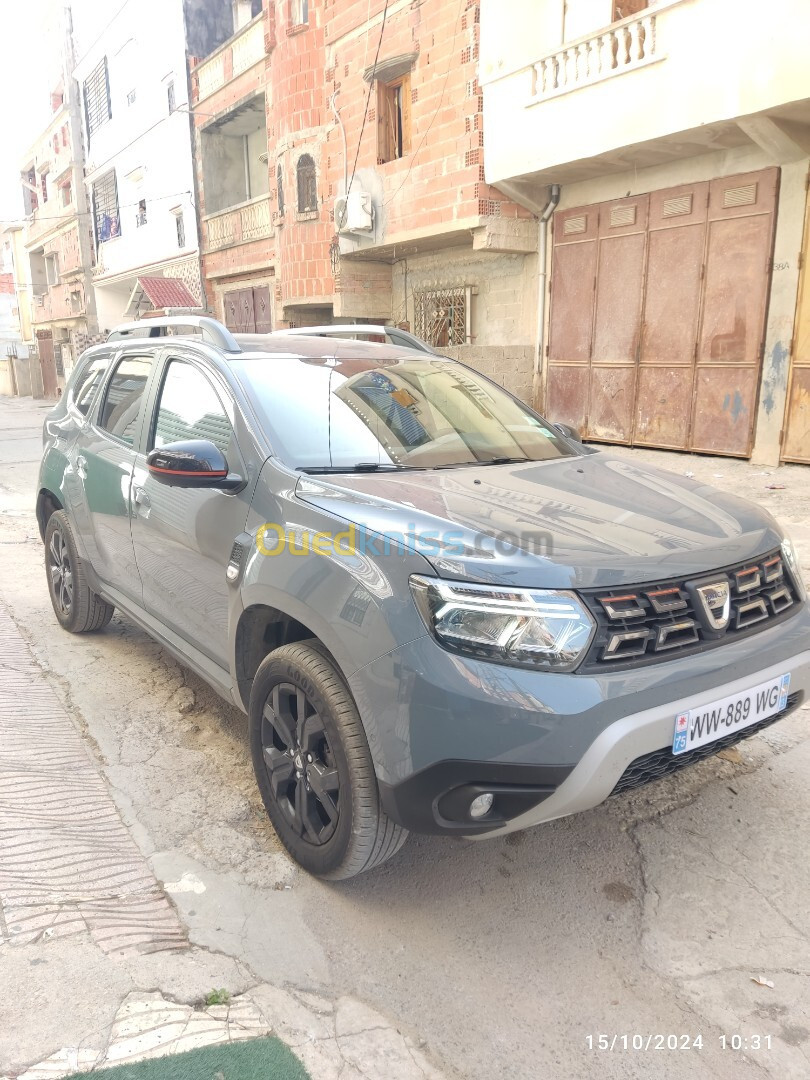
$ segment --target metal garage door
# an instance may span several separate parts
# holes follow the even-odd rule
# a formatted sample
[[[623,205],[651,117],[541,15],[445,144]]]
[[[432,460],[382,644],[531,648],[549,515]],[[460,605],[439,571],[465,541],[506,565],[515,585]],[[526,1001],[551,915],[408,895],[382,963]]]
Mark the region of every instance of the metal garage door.
[[[782,451],[783,460],[810,464],[810,273],[807,262],[810,245],[810,204],[808,204],[803,247],[803,258],[792,353],[792,360],[785,426],[785,435]]]
[[[555,214],[552,272],[546,410],[550,418],[575,425],[590,439],[745,456],[751,451],[764,340],[778,173],[775,169],[678,187],[630,198],[566,210]]]

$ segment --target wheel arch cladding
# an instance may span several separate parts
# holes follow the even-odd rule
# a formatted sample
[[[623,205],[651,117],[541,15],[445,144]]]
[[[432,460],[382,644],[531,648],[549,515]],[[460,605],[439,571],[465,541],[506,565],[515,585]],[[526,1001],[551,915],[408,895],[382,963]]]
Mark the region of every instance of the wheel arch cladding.
[[[62,503],[59,499],[53,492],[46,488],[41,488],[38,493],[36,505],[36,515],[41,538],[44,542],[48,522],[53,513],[64,508]]]
[[[283,645],[315,639],[339,669],[340,665],[327,645],[313,628],[278,608],[262,603],[255,603],[243,610],[236,628],[234,645],[235,653],[235,670],[239,694],[245,709],[249,705],[251,690],[256,673],[261,663],[268,654]]]

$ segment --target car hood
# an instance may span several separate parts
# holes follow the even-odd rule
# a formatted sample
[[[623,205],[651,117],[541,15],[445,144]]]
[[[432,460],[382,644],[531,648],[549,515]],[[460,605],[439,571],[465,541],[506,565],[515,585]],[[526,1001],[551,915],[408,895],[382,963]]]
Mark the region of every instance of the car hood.
[[[754,557],[778,546],[782,536],[770,514],[742,499],[668,471],[599,453],[544,462],[434,470],[303,476],[296,487],[297,497],[359,527],[357,537],[376,535],[389,538],[425,555],[439,576],[492,583],[557,588],[619,585],[690,576]]]

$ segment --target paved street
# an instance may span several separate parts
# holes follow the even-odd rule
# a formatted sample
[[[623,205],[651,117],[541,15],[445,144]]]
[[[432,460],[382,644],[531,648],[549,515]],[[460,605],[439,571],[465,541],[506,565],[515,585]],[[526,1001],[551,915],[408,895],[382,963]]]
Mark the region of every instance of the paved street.
[[[0,397],[0,679],[12,688],[0,717],[0,1073],[12,1076],[64,1049],[114,1045],[122,1011],[150,995],[160,1009],[178,1009],[187,1028],[201,1001],[216,986],[242,1001],[231,1022],[215,1013],[204,1021],[272,1031],[292,1042],[316,1078],[444,1076],[511,1080],[651,1077],[806,1078],[810,1054],[810,937],[806,920],[810,868],[805,857],[810,824],[808,706],[738,749],[575,818],[554,822],[531,832],[476,844],[418,836],[380,871],[330,886],[295,869],[275,839],[255,790],[243,717],[118,613],[107,631],[72,637],[57,626],[46,590],[43,554],[33,514],[43,408],[42,403]],[[810,579],[810,475],[804,466],[766,469],[730,459],[617,449],[618,453],[697,475],[769,507],[790,529]],[[77,834],[79,818],[97,823],[122,887],[93,877],[93,856],[70,887],[54,874],[75,865],[65,836]],[[104,924],[118,934],[133,896],[148,902],[139,933],[127,943],[105,937],[93,920],[93,888],[107,899],[113,891],[122,921]],[[702,1049],[623,1049],[623,1036],[702,1036]],[[12,775],[31,774],[31,803],[10,797]],[[762,1037],[762,1049],[723,1049],[721,1036]],[[41,906],[26,922],[8,916],[15,905]],[[48,862],[47,840],[59,845],[59,858]]]

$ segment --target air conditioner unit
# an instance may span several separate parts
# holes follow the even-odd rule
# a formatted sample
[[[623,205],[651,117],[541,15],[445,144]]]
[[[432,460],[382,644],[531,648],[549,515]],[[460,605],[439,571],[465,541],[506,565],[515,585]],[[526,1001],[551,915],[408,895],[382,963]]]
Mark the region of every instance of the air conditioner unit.
[[[374,208],[371,195],[360,189],[354,189],[349,192],[348,198],[342,197],[335,200],[335,222],[339,232],[372,232],[374,227]]]

